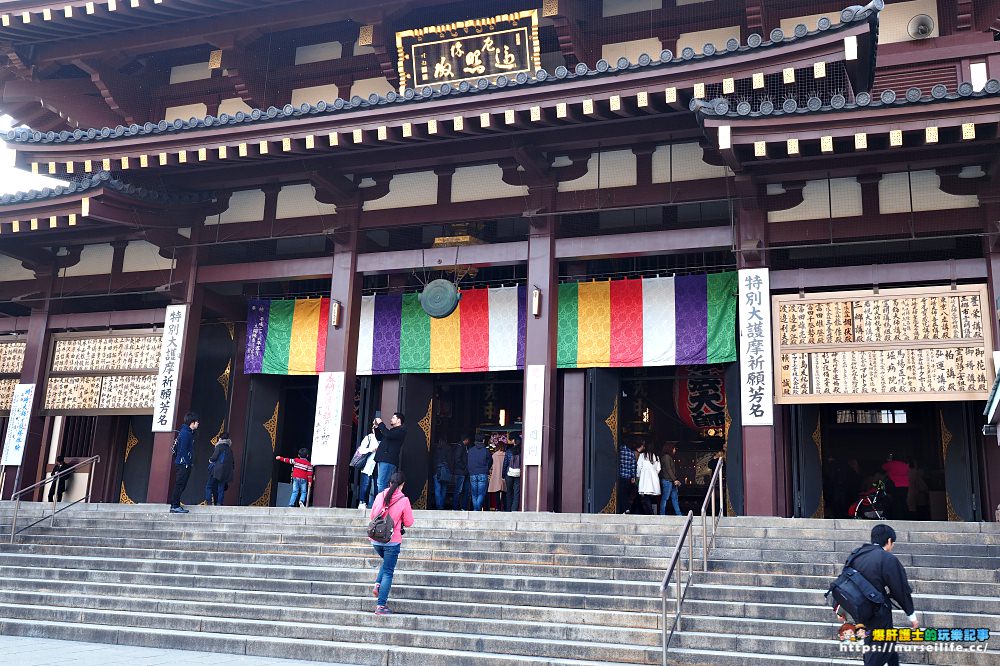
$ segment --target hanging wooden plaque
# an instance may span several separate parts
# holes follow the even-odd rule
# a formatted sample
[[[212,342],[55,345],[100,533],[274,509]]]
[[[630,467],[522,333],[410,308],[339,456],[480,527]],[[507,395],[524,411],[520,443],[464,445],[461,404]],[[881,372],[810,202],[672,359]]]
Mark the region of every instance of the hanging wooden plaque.
[[[781,403],[825,403],[986,400],[994,378],[991,318],[986,311],[989,301],[985,285],[968,285],[955,287],[937,287],[868,291],[773,296],[774,359],[776,372],[775,402]]]

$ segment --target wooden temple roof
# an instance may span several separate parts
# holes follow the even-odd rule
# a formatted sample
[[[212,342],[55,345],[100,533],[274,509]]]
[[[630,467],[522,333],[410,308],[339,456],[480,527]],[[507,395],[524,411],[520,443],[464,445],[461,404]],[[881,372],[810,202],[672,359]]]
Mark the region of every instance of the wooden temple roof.
[[[17,164],[39,172],[62,176],[106,170],[174,167],[207,162],[272,159],[285,155],[301,156],[387,143],[568,124],[597,119],[662,113],[687,116],[689,125],[697,127],[687,107],[690,99],[705,95],[706,88],[729,81],[781,75],[785,70],[811,68],[818,62],[843,64],[854,90],[869,89],[874,70],[879,0],[865,8],[845,8],[836,24],[823,17],[812,30],[801,24],[789,35],[776,28],[766,39],[753,33],[743,45],[732,38],[723,50],[707,44],[701,54],[688,47],[680,53],[643,54],[634,64],[626,58],[548,71],[447,85],[323,102],[174,121],[45,133],[24,128],[7,132],[6,141],[18,151]]]

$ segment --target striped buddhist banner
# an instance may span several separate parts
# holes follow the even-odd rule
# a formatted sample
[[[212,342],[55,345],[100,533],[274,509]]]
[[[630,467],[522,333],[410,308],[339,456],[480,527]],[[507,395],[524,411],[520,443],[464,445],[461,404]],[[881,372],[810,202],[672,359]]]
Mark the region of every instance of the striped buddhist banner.
[[[324,369],[330,302],[328,298],[289,300],[250,300],[248,308],[247,345],[243,372],[250,374],[305,375],[318,373]]]
[[[392,294],[362,297],[357,368],[358,375],[424,373],[449,373],[518,370],[524,367],[525,315],[525,287],[464,290],[458,308],[447,318],[435,319],[428,316],[421,307],[417,294]]]
[[[559,286],[557,362],[560,368],[672,366],[734,362],[736,358],[735,314],[737,291],[737,273],[721,273],[667,278],[634,279],[615,281],[567,283]]]

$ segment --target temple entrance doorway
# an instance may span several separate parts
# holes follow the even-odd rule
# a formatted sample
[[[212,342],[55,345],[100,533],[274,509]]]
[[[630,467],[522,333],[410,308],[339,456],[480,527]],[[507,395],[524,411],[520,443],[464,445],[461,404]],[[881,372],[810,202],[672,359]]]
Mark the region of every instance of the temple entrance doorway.
[[[792,455],[794,516],[810,518],[862,518],[896,520],[981,520],[978,459],[982,442],[975,426],[975,415],[983,411],[977,402],[915,402],[905,403],[823,405],[799,405],[792,408]]]

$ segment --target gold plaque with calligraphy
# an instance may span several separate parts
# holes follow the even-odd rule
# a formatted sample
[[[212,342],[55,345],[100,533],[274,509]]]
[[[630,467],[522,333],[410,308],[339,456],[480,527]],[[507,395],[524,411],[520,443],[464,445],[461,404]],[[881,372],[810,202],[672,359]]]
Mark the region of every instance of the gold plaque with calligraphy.
[[[965,286],[884,290],[875,295],[872,291],[773,296],[774,350],[777,378],[775,402],[787,404],[805,403],[986,400],[994,378],[991,319],[983,314],[988,298],[984,285]]]
[[[537,10],[526,10],[521,12],[403,31],[396,33],[400,90],[425,86],[437,86],[484,78],[493,80],[502,75],[512,76],[522,72],[531,74],[541,68]]]

